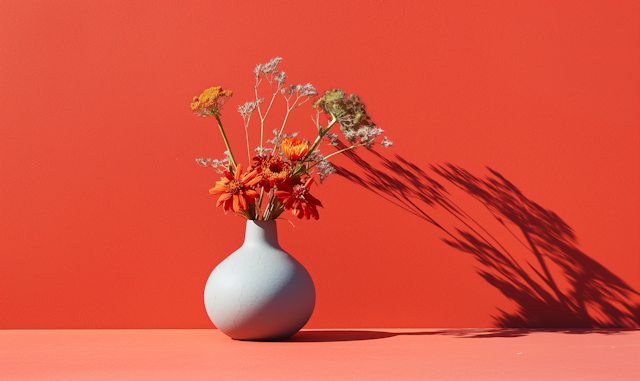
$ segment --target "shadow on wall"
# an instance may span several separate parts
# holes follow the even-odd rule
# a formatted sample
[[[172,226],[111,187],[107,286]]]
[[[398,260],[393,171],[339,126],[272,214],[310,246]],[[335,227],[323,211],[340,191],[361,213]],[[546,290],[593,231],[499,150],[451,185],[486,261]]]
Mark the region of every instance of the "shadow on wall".
[[[472,256],[482,265],[478,269],[478,274],[517,305],[516,312],[510,313],[500,310],[498,316],[493,316],[495,327],[524,328],[619,328],[640,326],[640,305],[631,299],[639,294],[616,275],[578,249],[574,232],[559,216],[524,196],[516,187],[499,173],[491,169],[485,178],[478,178],[461,167],[450,164],[430,167],[430,174],[396,154],[393,161],[382,156],[374,150],[369,150],[377,159],[367,161],[353,151],[346,151],[345,155],[358,166],[358,174],[336,165],[338,174],[380,196],[438,228],[445,234],[444,243]],[[489,221],[477,218],[462,202],[461,197],[469,198],[491,216]],[[504,236],[517,245],[507,245]]]

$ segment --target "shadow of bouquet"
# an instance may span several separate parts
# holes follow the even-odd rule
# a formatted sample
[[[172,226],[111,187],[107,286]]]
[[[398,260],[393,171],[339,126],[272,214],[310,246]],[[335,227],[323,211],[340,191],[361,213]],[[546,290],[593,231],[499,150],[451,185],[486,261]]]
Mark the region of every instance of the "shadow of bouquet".
[[[374,193],[441,230],[445,236],[444,243],[474,257],[481,265],[478,269],[479,275],[517,305],[515,312],[499,311],[498,316],[493,316],[495,326],[514,328],[615,328],[640,326],[640,305],[632,299],[640,294],[601,264],[578,249],[575,233],[558,215],[527,198],[520,190],[497,171],[488,168],[489,174],[481,178],[458,166],[450,164],[430,166],[429,173],[397,155],[391,160],[370,149],[378,161],[365,160],[357,153],[350,151],[344,154],[358,167],[357,172],[335,165],[338,174]],[[470,213],[468,208],[463,208],[459,195],[465,195],[489,212],[493,223],[488,224]],[[518,243],[515,249],[503,243],[505,232]],[[503,229],[499,234],[495,234],[495,225]]]

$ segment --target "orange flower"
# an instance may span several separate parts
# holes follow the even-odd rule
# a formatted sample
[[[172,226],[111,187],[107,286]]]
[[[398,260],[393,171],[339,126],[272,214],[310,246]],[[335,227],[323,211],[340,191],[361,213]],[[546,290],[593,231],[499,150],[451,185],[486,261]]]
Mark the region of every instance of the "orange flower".
[[[296,138],[291,138],[283,141],[281,145],[282,152],[291,160],[294,161],[299,159],[305,155],[309,151],[309,147],[308,142],[300,140]]]
[[[286,183],[281,184],[275,194],[278,199],[284,206],[286,210],[290,210],[299,220],[303,218],[309,219],[312,217],[317,220],[319,217],[317,206],[323,207],[322,206],[321,202],[309,194],[309,188],[313,182],[313,178],[309,178],[305,184],[297,184],[293,185]]]
[[[282,160],[282,158],[275,156],[258,156],[252,159],[256,161],[255,166],[262,179],[260,186],[264,187],[267,192],[272,188],[288,180],[291,172],[291,168],[289,163]]]
[[[221,194],[217,202],[216,208],[222,204],[225,213],[231,208],[236,212],[247,209],[247,205],[255,202],[255,199],[259,197],[259,193],[252,188],[261,181],[261,177],[257,175],[257,171],[249,169],[248,173],[242,174],[242,166],[240,163],[236,169],[235,176],[227,171],[220,181],[217,182],[215,187],[209,190],[210,194]]]
[[[216,114],[217,115],[226,101],[232,96],[232,90],[223,90],[220,86],[207,89],[199,96],[195,96],[191,104],[191,108],[197,115],[202,117],[209,116]]]

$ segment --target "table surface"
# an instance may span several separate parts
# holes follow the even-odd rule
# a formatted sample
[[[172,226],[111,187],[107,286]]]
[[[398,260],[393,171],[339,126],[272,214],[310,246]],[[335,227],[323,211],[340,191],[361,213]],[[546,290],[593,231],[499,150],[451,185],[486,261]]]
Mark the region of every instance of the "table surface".
[[[583,380],[640,380],[640,330],[604,330],[446,329],[357,329],[303,330],[287,341],[277,342],[233,341],[217,330],[176,329],[172,330],[0,330],[0,380],[280,380]]]

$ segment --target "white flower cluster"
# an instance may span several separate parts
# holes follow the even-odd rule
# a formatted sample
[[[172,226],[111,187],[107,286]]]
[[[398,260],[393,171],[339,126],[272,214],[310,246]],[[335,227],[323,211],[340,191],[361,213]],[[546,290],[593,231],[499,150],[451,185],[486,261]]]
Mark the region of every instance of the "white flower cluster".
[[[333,146],[337,146],[338,144],[339,135],[328,131],[324,138],[325,139],[329,140],[328,144]]]
[[[263,148],[257,147],[253,150],[256,152],[258,152],[262,151],[262,155],[260,156],[270,155],[273,153],[274,149],[273,148],[261,147]]]
[[[230,160],[229,153],[228,151],[224,151],[225,158],[219,160],[217,159],[213,159],[209,158],[205,159],[203,158],[199,158],[195,159],[197,164],[203,167],[211,167],[215,169],[217,173],[223,174],[228,169]]]
[[[260,104],[264,101],[264,98],[262,98],[258,100],[253,102],[247,102],[244,104],[238,107],[238,111],[242,116],[242,117],[246,119],[258,106]]]
[[[309,161],[315,164],[313,168],[313,172],[318,175],[319,175],[320,179],[320,183],[322,184],[325,178],[329,175],[337,172],[333,165],[326,159],[324,155],[320,154],[320,150],[316,150],[309,155]]]
[[[327,160],[320,160],[316,166],[316,169],[320,178],[320,183],[322,184],[325,178],[329,175],[337,172],[334,166]]]
[[[276,69],[278,65],[282,59],[281,57],[275,57],[265,64],[258,64],[254,70],[256,81],[256,87],[258,86],[263,74],[271,84],[274,79],[278,83],[279,87],[283,86],[287,78],[285,72],[281,72]]]
[[[217,173],[223,174],[227,169],[229,165],[229,159],[227,158],[220,160],[207,158],[209,159],[198,158],[200,159],[196,159],[197,164],[201,165],[203,167],[211,167],[215,169]]]
[[[209,158],[207,159],[202,158],[198,158],[194,160],[196,161],[196,163],[203,167],[207,167],[208,165],[208,164],[213,160]]]
[[[286,94],[292,95],[292,94],[296,93],[298,97],[307,96],[313,96],[317,95],[317,91],[313,85],[309,83],[305,85],[300,84],[293,86],[295,85],[290,85],[288,89],[282,89],[281,92],[283,95]]]
[[[277,129],[273,129],[274,138],[266,141],[266,142],[275,146],[277,146],[283,141],[290,138],[296,138],[299,134],[298,132],[294,132],[290,134],[288,133],[282,133],[281,135]]]
[[[282,58],[280,57],[276,57],[272,59],[267,63],[263,64],[258,64],[254,70],[255,75],[256,79],[259,78],[259,77],[261,73],[266,74],[272,73],[277,74],[278,72],[276,69],[279,63],[281,62]]]
[[[344,136],[349,142],[353,143],[362,144],[367,147],[371,147],[377,137],[381,135],[385,131],[372,124],[370,125],[363,125],[356,129],[343,129]]]
[[[287,77],[285,74],[285,72],[281,72],[277,73],[274,79],[280,86],[284,85],[285,81],[286,81]]]

